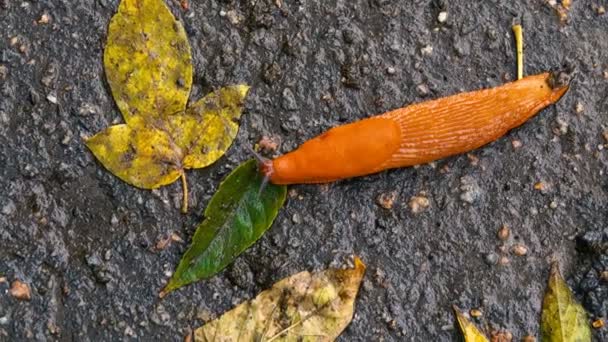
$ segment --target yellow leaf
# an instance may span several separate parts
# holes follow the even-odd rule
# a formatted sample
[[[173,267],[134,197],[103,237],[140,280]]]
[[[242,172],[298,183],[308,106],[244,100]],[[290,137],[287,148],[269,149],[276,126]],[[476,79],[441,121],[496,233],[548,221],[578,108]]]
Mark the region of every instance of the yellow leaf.
[[[248,85],[235,85],[222,88],[209,94],[189,107],[183,115],[175,115],[170,117],[171,134],[176,144],[183,148],[185,156],[183,162],[184,168],[201,168],[210,165],[222,156],[231,145],[238,132],[239,126],[237,120],[241,117],[243,103],[249,89]]]
[[[181,151],[171,140],[170,136],[161,130],[140,126],[134,128],[124,124],[109,127],[86,141],[87,145],[103,165],[114,174],[126,182],[141,188],[151,189],[174,182],[182,174],[181,162],[182,158]]]
[[[352,320],[355,299],[366,267],[359,258],[355,258],[355,266],[352,270],[330,269],[317,273],[301,272],[279,281],[270,289],[262,292],[252,300],[239,305],[219,318],[197,329],[194,333],[195,341],[301,341],[334,341]]]
[[[455,306],[453,306],[453,310],[457,319],[460,329],[466,342],[489,342],[489,340],[484,333],[479,330],[473,323],[469,321],[459,309]]]
[[[176,20],[162,0],[122,0],[117,13],[112,19],[109,26],[107,43],[104,54],[104,64],[106,76],[115,100],[127,124],[134,116],[161,117],[185,110],[192,82],[192,70],[191,49],[183,26]]]
[[[574,298],[571,291],[561,276],[558,265],[556,261],[552,266],[546,291],[543,302],[541,321],[541,341],[562,342],[584,342],[591,341],[591,332],[587,315],[584,309]]]

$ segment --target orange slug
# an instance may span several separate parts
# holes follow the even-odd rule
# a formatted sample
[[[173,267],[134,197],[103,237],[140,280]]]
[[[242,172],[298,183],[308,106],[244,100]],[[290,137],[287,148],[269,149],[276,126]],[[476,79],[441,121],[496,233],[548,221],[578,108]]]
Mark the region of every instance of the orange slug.
[[[512,129],[521,125],[542,109],[558,101],[568,88],[569,78],[563,73],[544,73],[528,77],[493,88],[463,93],[407,106],[383,114],[333,128],[303,144],[298,148],[273,160],[261,161],[261,171],[273,184],[322,183],[376,173],[388,169],[410,166],[429,162],[475,149],[496,140]]]

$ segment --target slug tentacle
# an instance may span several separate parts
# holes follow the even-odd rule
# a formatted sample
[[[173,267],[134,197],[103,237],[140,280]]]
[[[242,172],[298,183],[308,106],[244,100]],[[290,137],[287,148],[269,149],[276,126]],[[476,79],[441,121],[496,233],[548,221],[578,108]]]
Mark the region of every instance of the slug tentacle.
[[[262,192],[265,188],[270,180],[271,177],[274,172],[274,168],[272,160],[264,157],[258,153],[249,146],[245,146],[258,162],[258,166],[260,170],[260,172],[264,177],[261,184],[258,192],[258,196],[260,196]]]

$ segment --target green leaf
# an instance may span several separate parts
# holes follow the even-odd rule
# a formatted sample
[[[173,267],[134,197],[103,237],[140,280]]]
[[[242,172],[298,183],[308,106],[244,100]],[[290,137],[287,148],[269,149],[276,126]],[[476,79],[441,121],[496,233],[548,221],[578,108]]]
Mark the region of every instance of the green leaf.
[[[192,83],[193,70],[192,65],[191,49],[184,29],[180,22],[176,20],[162,0],[122,0],[117,13],[112,19],[109,26],[107,42],[104,53],[104,65],[107,80],[117,104],[128,125],[134,116],[145,116],[149,118],[163,117],[185,110]]]
[[[453,310],[457,320],[459,326],[465,341],[466,342],[489,342],[489,340],[484,333],[475,326],[472,322],[468,320],[462,312],[455,306],[453,306]]]
[[[199,226],[194,235],[192,244],[181,260],[175,273],[161,294],[161,296],[180,287],[201,279],[208,278],[216,274],[232,262],[236,257],[260,238],[271,225],[284,202],[286,197],[286,186],[267,184],[260,193],[263,178],[259,171],[255,160],[251,160],[242,164],[224,179],[205,210],[205,219]]]
[[[541,319],[541,341],[560,342],[584,342],[591,341],[591,330],[589,326],[587,314],[584,309],[575,299],[571,291],[561,276],[557,262],[553,262],[543,303]]]

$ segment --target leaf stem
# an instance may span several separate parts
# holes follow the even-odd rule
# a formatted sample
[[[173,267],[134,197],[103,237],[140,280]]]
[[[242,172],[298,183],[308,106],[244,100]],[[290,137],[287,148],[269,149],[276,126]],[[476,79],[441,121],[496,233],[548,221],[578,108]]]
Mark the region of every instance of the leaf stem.
[[[188,186],[187,179],[185,173],[185,171],[182,171],[181,176],[183,192],[182,213],[186,214],[188,211],[188,204],[189,200],[188,191]]]

